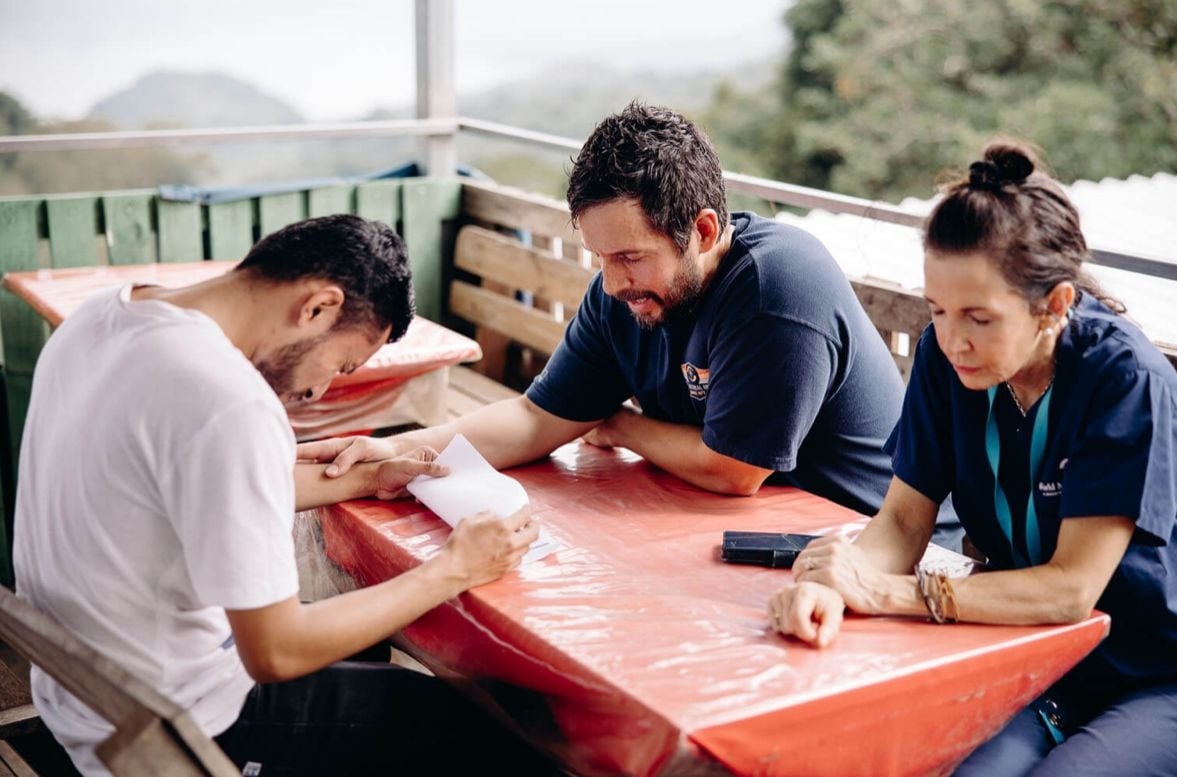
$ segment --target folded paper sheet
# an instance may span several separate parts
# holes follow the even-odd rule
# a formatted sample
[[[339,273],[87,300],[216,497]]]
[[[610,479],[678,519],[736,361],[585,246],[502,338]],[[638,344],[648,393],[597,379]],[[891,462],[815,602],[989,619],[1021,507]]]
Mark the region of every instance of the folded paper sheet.
[[[490,511],[501,516],[511,515],[529,503],[526,491],[516,480],[495,470],[464,436],[459,434],[454,437],[449,445],[441,452],[437,461],[450,469],[450,475],[439,479],[420,475],[407,485],[407,490],[450,526],[455,526],[465,517],[483,511]],[[523,558],[523,564],[539,560],[562,546],[541,529],[540,535]]]

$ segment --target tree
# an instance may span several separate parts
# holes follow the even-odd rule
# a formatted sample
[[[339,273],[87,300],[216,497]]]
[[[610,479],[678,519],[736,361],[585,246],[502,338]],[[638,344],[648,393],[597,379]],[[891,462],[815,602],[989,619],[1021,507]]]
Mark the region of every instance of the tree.
[[[773,177],[851,194],[895,200],[908,195],[929,196],[937,171],[966,164],[989,138],[1002,133],[1041,145],[1061,179],[1117,177],[1177,168],[1177,0],[996,0],[988,4],[959,0],[798,0],[785,15],[794,40],[774,94],[745,95],[747,103],[770,101],[776,127],[756,138]],[[724,134],[740,141],[739,125]]]

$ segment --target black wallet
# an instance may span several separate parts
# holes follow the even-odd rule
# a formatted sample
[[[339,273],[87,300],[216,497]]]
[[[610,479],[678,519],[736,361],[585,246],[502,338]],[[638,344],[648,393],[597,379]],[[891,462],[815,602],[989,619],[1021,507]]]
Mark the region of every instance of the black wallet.
[[[724,531],[723,535],[721,557],[725,562],[758,565],[779,568],[791,568],[798,553],[806,547],[817,535],[743,531]]]

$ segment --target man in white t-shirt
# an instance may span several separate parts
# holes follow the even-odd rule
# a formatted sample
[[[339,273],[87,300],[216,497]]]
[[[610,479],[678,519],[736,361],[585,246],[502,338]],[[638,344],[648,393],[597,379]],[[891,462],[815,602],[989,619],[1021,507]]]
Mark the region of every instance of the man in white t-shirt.
[[[473,516],[462,523],[436,557],[385,583],[308,605],[300,604],[291,530],[294,510],[360,496],[392,497],[416,474],[444,474],[427,448],[329,480],[319,464],[296,464],[295,440],[282,404],[319,398],[337,373],[355,370],[383,344],[403,336],[413,314],[412,289],[403,243],[387,226],[352,216],[331,216],[294,224],[260,241],[233,272],[180,290],[133,285],[93,296],[52,335],[37,364],[21,454],[14,551],[18,592],[92,646],[182,706],[250,774],[355,774],[464,769],[491,756],[515,761],[508,771],[545,769],[541,761],[438,680],[384,664],[342,662],[468,588],[497,578],[516,565],[538,531],[526,514]],[[113,729],[42,671],[33,669],[31,690],[42,718],[85,775],[106,775],[93,750]]]

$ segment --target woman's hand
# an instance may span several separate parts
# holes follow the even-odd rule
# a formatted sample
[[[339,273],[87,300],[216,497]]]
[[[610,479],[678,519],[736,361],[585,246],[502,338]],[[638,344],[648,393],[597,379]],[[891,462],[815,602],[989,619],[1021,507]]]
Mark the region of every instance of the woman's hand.
[[[432,477],[441,477],[449,474],[448,468],[436,462],[438,452],[427,446],[422,446],[399,456],[381,462],[377,467],[373,489],[374,496],[379,499],[395,499],[405,495],[405,485],[419,475],[426,475]]]
[[[882,614],[890,577],[873,565],[864,551],[842,535],[813,540],[798,556],[793,565],[794,579],[799,583],[818,583],[837,591],[847,607],[856,612],[864,614]]]
[[[770,598],[768,608],[771,623],[773,628],[783,634],[793,636],[817,647],[824,647],[830,644],[839,632],[843,618],[844,602],[838,592],[826,586],[811,582],[801,582],[788,585],[778,591]]]

